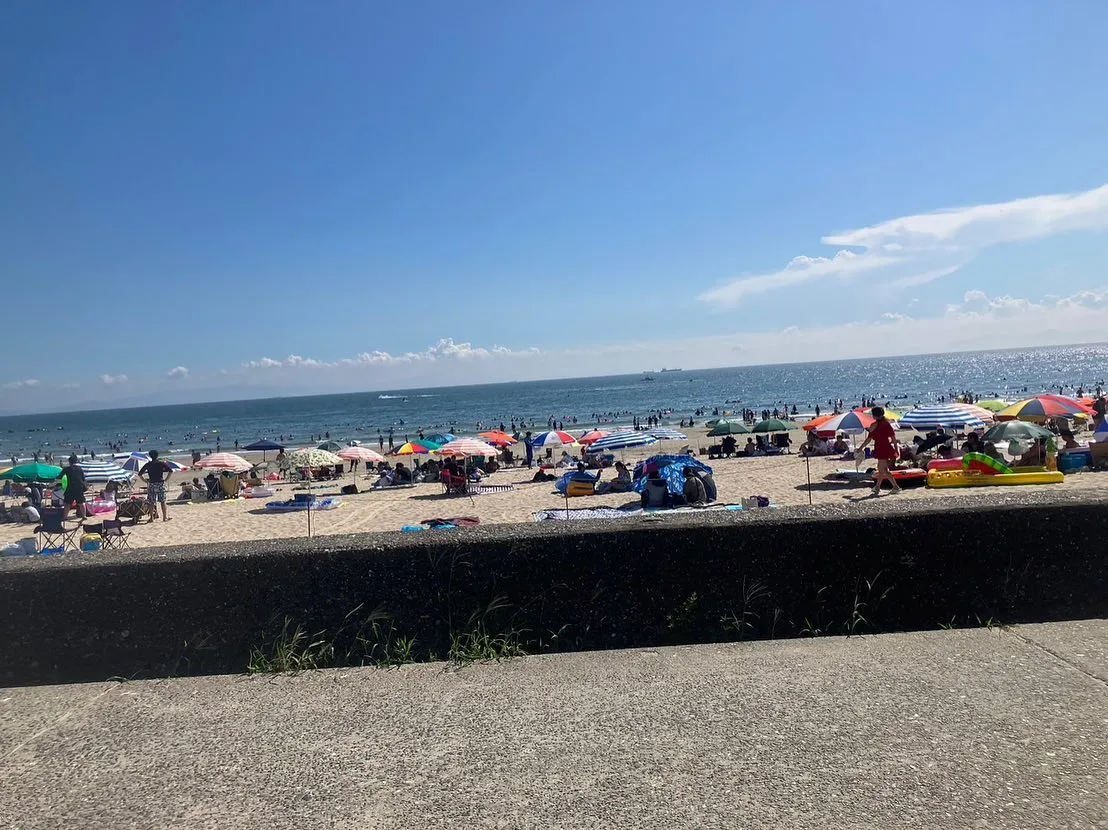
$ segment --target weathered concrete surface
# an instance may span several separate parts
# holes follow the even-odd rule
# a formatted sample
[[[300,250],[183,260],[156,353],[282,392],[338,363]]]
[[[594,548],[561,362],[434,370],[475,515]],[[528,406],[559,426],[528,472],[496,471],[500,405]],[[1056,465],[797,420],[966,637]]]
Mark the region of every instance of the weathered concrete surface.
[[[1108,825],[1108,684],[1090,672],[1102,668],[1108,620],[996,629],[785,641],[539,657],[454,671],[430,664],[395,670],[347,670],[271,678],[228,676],[0,691],[0,826],[15,828],[91,827],[456,828],[681,828],[1094,828]]]
[[[286,621],[335,643],[336,664],[360,665],[365,655],[360,634],[371,611],[388,618],[392,634],[414,640],[420,659],[446,654],[453,640],[478,623],[492,633],[516,632],[529,653],[677,645],[796,635],[932,629],[955,620],[960,627],[991,618],[1008,623],[1036,623],[1108,617],[1108,494],[1043,494],[1033,490],[1019,493],[978,493],[928,502],[881,499],[874,505],[672,515],[659,522],[639,520],[477,528],[446,533],[399,533],[202,546],[0,561],[0,683],[7,686],[237,672],[246,668],[252,650],[271,644]]]

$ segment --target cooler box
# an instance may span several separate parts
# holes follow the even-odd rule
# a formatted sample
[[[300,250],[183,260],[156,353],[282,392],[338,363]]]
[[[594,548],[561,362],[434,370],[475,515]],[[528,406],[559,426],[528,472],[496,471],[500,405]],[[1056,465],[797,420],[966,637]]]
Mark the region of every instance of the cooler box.
[[[1067,474],[1084,468],[1088,468],[1092,466],[1092,451],[1087,450],[1077,450],[1060,453],[1057,460],[1059,471]]]

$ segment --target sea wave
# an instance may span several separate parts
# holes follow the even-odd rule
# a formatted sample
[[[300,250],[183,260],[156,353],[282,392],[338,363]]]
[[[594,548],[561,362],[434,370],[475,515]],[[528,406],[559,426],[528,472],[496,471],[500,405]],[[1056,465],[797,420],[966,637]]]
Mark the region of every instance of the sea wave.
[[[398,395],[387,395],[383,394],[378,396],[378,399],[385,400],[391,399],[395,399],[406,400],[408,396]]]

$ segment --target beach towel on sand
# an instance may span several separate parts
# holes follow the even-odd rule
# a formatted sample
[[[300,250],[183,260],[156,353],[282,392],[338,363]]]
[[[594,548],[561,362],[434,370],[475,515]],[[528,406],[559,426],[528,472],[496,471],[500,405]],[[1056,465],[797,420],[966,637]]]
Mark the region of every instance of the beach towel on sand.
[[[421,521],[421,524],[432,528],[440,526],[451,525],[458,527],[466,527],[475,526],[480,524],[480,519],[476,517],[458,517],[456,518],[435,518]]]

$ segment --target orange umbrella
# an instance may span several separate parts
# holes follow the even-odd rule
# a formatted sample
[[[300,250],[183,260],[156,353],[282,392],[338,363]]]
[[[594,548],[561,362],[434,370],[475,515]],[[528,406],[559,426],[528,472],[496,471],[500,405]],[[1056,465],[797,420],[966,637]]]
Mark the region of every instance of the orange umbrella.
[[[829,414],[816,417],[803,425],[802,429],[806,431],[810,431],[819,427],[833,418],[835,414]]]
[[[609,436],[611,433],[601,430],[593,430],[578,439],[578,443],[584,445],[590,445],[596,441]]]
[[[501,447],[508,446],[517,442],[517,440],[509,434],[505,432],[497,430],[479,433],[479,437],[483,438],[486,442],[494,446]]]

